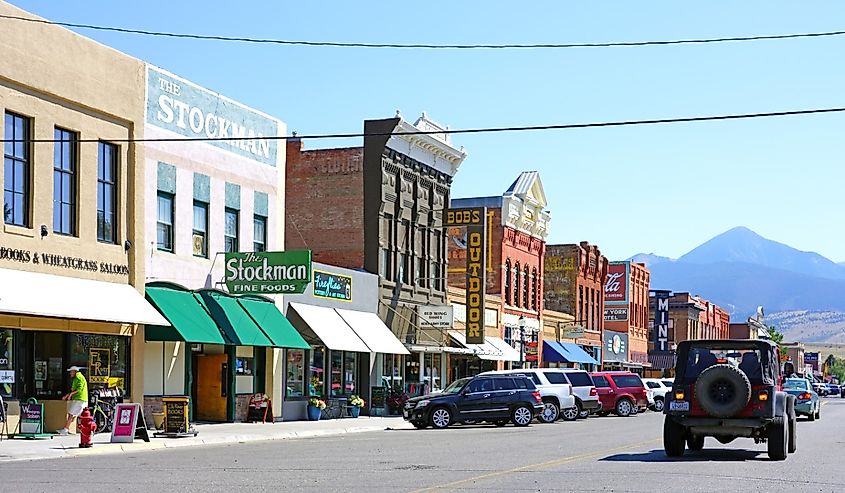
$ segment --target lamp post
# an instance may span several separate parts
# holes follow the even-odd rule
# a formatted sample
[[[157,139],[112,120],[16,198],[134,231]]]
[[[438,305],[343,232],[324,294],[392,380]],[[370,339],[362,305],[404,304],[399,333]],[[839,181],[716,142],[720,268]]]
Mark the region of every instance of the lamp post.
[[[525,317],[521,315],[518,321],[518,325],[520,332],[520,368],[524,368],[525,352],[525,332],[526,322]]]

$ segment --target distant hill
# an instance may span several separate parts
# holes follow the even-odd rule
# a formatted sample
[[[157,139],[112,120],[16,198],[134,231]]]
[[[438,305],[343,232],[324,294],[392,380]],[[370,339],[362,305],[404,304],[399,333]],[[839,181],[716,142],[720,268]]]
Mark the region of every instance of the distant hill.
[[[659,263],[668,262],[674,262],[675,260],[668,257],[661,256],[651,253],[647,254],[643,253],[640,253],[629,258],[628,260],[635,262],[645,264],[648,268]]]
[[[767,323],[775,325],[782,332],[786,340],[797,340],[808,343],[845,344],[845,313],[840,312],[799,310],[769,314],[766,318]]]

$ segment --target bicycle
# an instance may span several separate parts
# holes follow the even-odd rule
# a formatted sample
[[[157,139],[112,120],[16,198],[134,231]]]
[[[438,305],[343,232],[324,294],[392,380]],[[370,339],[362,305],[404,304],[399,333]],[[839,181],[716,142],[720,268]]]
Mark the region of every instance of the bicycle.
[[[97,426],[97,433],[105,432],[106,433],[111,432],[112,424],[114,420],[114,414],[117,402],[123,393],[116,389],[99,389],[92,392],[93,402],[90,407],[92,416]]]

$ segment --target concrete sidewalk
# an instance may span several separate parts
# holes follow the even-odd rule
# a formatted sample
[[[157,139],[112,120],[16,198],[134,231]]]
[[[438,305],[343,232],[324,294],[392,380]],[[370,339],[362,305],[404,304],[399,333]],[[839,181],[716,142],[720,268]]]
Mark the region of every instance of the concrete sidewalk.
[[[136,452],[172,448],[272,440],[282,440],[315,437],[335,436],[350,433],[378,431],[389,429],[409,429],[413,427],[400,417],[361,417],[354,419],[339,419],[315,421],[295,421],[271,423],[196,424],[197,437],[175,438],[152,438],[153,430],[149,431],[152,440],[148,443],[138,439],[130,444],[109,443],[110,434],[96,434],[93,439],[94,447],[86,449],[78,449],[79,435],[55,436],[51,439],[31,440],[24,439],[4,440],[0,443],[0,462],[81,456],[99,454]]]

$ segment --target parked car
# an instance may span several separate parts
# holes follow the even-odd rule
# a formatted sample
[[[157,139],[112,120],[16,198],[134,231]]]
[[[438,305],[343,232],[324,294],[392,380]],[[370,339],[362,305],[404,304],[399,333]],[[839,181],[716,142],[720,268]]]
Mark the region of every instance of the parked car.
[[[647,378],[642,381],[652,393],[653,398],[650,401],[650,407],[657,412],[662,412],[664,407],[666,393],[671,391],[672,384],[671,380],[651,378]]]
[[[648,401],[646,389],[642,381],[638,375],[628,372],[598,372],[591,374],[598,393],[601,404],[601,410],[597,413],[601,416],[606,416],[612,412],[623,417],[637,414],[638,411],[647,409]]]
[[[796,415],[805,415],[811,422],[820,418],[821,401],[817,393],[813,390],[812,386],[808,380],[801,378],[786,378],[783,383],[783,388],[786,393],[796,396],[795,411]]]
[[[481,375],[523,375],[532,380],[541,395],[544,407],[537,419],[544,423],[552,423],[562,417],[567,421],[571,421],[577,419],[579,413],[574,396],[572,394],[572,386],[561,373],[548,372],[544,369],[517,369],[513,370],[489,371]]]
[[[599,411],[601,407],[597,391],[591,376],[587,371],[573,368],[548,368],[543,370],[545,372],[558,372],[565,376],[567,380],[572,386],[572,392],[575,397],[576,403],[578,410],[578,418],[583,419],[594,413]]]
[[[827,384],[828,390],[828,395],[835,396],[840,396],[841,392],[841,387],[839,384],[833,383],[829,383]]]
[[[826,384],[818,382],[815,382],[811,385],[813,385],[813,389],[817,392],[818,395],[823,397],[828,395],[828,388]]]
[[[440,429],[446,428],[452,424],[465,421],[489,421],[498,426],[504,426],[510,421],[516,426],[527,426],[544,408],[540,393],[530,379],[519,375],[479,375],[475,377],[458,379],[439,393],[412,398],[407,401],[403,410],[403,417],[419,429],[429,426]]]

